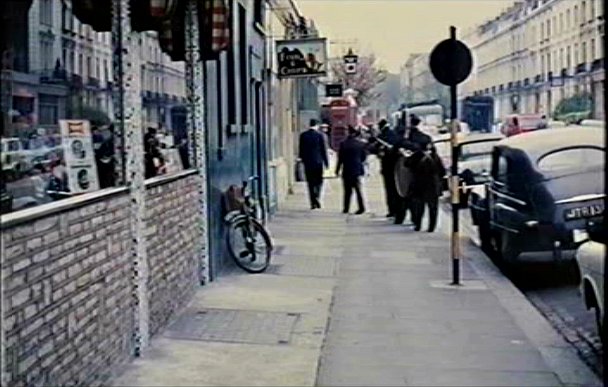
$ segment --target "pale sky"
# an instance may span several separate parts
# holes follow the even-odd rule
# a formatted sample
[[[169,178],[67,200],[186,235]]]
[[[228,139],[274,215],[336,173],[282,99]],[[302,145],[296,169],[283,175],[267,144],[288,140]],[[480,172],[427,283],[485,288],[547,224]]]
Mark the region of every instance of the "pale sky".
[[[407,59],[410,53],[423,52],[430,52],[436,43],[448,37],[450,24],[463,31],[467,28],[474,26],[496,16],[502,11],[513,4],[514,0],[297,0],[298,5],[305,17],[313,19],[322,36],[328,38],[330,56],[341,55],[349,46],[348,41],[358,40],[358,46],[364,53],[372,51],[377,56],[386,69],[397,74],[400,67]]]

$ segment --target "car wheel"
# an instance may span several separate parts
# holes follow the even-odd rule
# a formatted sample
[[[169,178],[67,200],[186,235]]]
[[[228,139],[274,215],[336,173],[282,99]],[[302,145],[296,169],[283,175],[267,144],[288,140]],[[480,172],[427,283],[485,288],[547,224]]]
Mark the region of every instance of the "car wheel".
[[[598,335],[603,345],[605,346],[606,342],[606,333],[604,328],[599,306],[597,301],[594,296],[594,301],[593,307],[595,314],[596,325],[597,329]]]
[[[492,237],[493,253],[502,269],[508,272],[512,270],[516,259],[519,255],[521,253],[516,236],[504,230],[500,230],[493,233]]]

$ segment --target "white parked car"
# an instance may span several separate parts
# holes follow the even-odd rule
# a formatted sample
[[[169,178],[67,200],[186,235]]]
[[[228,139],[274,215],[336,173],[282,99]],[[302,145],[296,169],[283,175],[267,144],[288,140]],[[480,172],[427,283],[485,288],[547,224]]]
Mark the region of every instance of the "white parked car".
[[[599,335],[605,343],[606,337],[606,328],[603,324],[604,314],[604,274],[607,250],[608,236],[608,231],[605,226],[590,227],[588,230],[589,239],[577,249],[576,256],[581,275],[581,292],[587,309],[594,309]]]

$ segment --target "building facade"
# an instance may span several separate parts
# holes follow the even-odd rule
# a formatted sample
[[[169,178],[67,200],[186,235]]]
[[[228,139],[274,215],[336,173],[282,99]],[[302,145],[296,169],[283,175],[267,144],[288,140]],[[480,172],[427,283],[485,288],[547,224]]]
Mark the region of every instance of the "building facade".
[[[278,207],[293,183],[294,139],[298,132],[297,118],[299,95],[294,81],[277,79],[273,38],[302,24],[293,22],[302,16],[293,0],[227,0],[223,3],[230,14],[230,45],[214,58],[200,57],[209,50],[196,46],[196,1],[187,0],[187,62],[172,62],[160,52],[156,33],[130,33],[128,0],[112,0],[122,11],[113,17],[115,29],[112,33],[94,33],[71,17],[69,3],[52,0],[0,2],[2,21],[2,156],[1,203],[2,329],[2,385],[32,385],[103,384],[113,372],[146,350],[148,343],[185,306],[197,288],[218,277],[228,265],[223,232],[224,223],[223,192],[254,174],[261,177],[253,188],[266,208],[274,196]],[[118,161],[117,180],[107,187],[93,188],[81,193],[61,191],[63,197],[49,197],[49,179],[65,179],[65,153],[73,149],[61,143],[44,144],[39,148],[45,152],[64,150],[49,161],[46,154],[6,182],[6,173],[16,160],[31,157],[33,148],[22,147],[21,137],[29,141],[43,122],[48,131],[57,130],[59,120],[79,118],[80,104],[104,111],[116,126],[111,137]],[[180,132],[187,142],[184,168],[145,178],[144,128],[156,125]],[[126,77],[113,70],[118,61],[129,68]],[[98,154],[87,149],[96,156],[86,167],[99,170]],[[32,201],[26,206],[15,207],[25,199]],[[99,148],[107,144],[105,136]]]
[[[495,98],[495,117],[501,118],[512,113],[540,113],[553,116],[560,101],[579,95],[589,96],[591,103],[591,117],[604,120],[605,114],[603,106],[605,72],[604,67],[604,3],[599,0],[570,1],[566,0],[528,0],[513,5],[495,18],[465,33],[461,39],[471,48],[474,58],[474,68],[472,74],[460,89],[460,98],[473,95],[487,95]]]
[[[57,132],[57,119],[87,115],[87,111],[93,110],[101,112],[111,119],[114,115],[112,99],[113,77],[111,32],[96,32],[88,25],[82,23],[72,15],[71,1],[53,0],[33,0],[25,13],[14,24],[24,29],[21,44],[15,44],[12,51],[7,53],[2,74],[5,87],[10,90],[12,96],[5,99],[13,112],[13,119],[25,122],[34,130],[41,127]],[[144,105],[143,120],[148,126],[163,127],[171,131],[174,121],[171,116],[172,109],[185,104],[185,75],[183,62],[171,62],[168,56],[160,51],[156,32],[141,33],[140,39],[142,100]]]
[[[445,109],[449,109],[449,91],[447,87],[439,83],[434,77],[430,69],[429,62],[429,53],[417,53],[411,55],[401,68],[400,76],[401,92],[404,99],[402,102],[409,104],[414,104],[428,101],[437,100]]]

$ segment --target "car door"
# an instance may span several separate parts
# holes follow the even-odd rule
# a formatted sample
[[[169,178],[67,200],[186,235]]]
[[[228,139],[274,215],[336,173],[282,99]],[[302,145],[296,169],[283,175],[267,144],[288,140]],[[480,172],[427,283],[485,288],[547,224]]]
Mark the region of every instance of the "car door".
[[[526,214],[528,207],[524,197],[525,177],[521,163],[516,159],[512,157],[503,149],[495,149],[493,154],[492,171],[492,177],[488,192],[491,228],[498,231],[504,231],[519,234],[526,220],[529,216]]]

